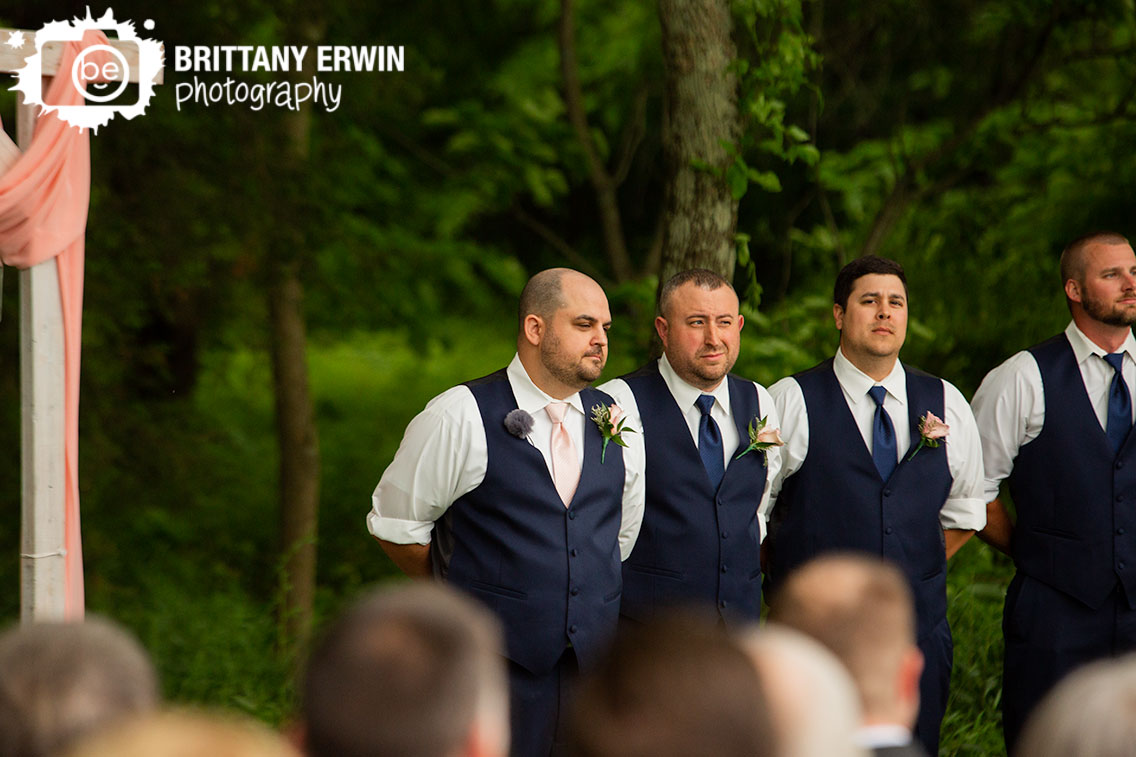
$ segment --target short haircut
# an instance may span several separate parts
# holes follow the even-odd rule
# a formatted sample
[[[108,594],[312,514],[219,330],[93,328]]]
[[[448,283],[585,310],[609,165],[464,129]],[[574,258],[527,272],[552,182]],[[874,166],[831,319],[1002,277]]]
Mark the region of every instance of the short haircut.
[[[1098,231],[1083,235],[1072,241],[1065,247],[1060,258],[1060,272],[1062,287],[1068,280],[1083,281],[1085,270],[1085,253],[1089,247],[1099,244],[1110,245],[1130,245],[1129,240],[1119,233],[1108,231]]]
[[[768,623],[759,629],[755,627],[742,635],[741,642],[760,674],[779,746],[776,754],[786,757],[861,757],[866,753],[853,741],[861,722],[861,714],[856,692],[847,672],[832,654],[817,642],[802,634],[774,623]]]
[[[185,710],[155,713],[128,720],[80,741],[75,748],[66,753],[66,757],[299,757],[298,752],[284,737],[255,720],[230,714],[213,714]]]
[[[541,271],[531,277],[523,289],[520,297],[518,309],[518,329],[523,331],[525,318],[533,313],[546,321],[550,320],[557,310],[565,306],[562,290],[563,276],[571,270],[560,267]]]
[[[150,711],[159,704],[157,676],[148,655],[134,637],[108,620],[90,616],[85,622],[71,623],[53,622],[15,627],[0,635],[0,757],[43,757],[63,750],[79,738],[130,715]]]
[[[1026,757],[1126,757],[1132,754],[1136,739],[1136,655],[1130,654],[1120,658],[1099,661],[1076,670],[1060,682],[1042,701],[1029,717],[1014,750],[1014,755]]]
[[[733,286],[726,278],[711,270],[700,268],[696,268],[679,272],[666,281],[660,289],[658,300],[658,315],[666,318],[671,299],[677,289],[690,282],[700,288],[707,291],[714,291],[724,286],[729,287],[733,292]]]
[[[834,287],[833,303],[847,309],[847,301],[854,287],[856,280],[866,275],[874,274],[898,276],[907,292],[907,281],[903,267],[897,261],[873,255],[867,255],[855,259],[844,266],[837,275]]]
[[[904,575],[893,565],[877,558],[855,554],[835,554],[814,559],[792,573],[770,598],[770,620],[801,632],[818,641],[835,654],[851,674],[867,714],[887,712],[894,703],[894,680],[904,656],[916,643],[915,618],[912,592]]]
[[[740,646],[710,617],[678,612],[661,616],[646,624],[621,627],[614,643],[599,667],[583,678],[576,693],[569,729],[569,753],[577,757],[683,757],[700,753],[717,757],[751,757],[776,754],[776,746],[759,676]]]
[[[309,658],[302,686],[302,714],[305,722],[308,757],[444,757],[464,746],[475,724],[487,732],[499,724],[503,744],[508,738],[508,704],[500,626],[487,610],[442,585],[417,582],[379,591],[361,600],[332,625]]]

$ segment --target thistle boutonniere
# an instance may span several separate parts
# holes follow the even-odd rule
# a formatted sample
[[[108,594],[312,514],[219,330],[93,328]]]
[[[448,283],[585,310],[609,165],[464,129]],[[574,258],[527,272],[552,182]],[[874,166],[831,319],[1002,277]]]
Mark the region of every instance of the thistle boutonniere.
[[[907,459],[910,461],[920,449],[924,447],[935,448],[939,447],[941,443],[945,443],[950,427],[941,419],[929,411],[919,421],[920,443]]]
[[[614,403],[610,406],[601,403],[592,407],[592,419],[599,429],[603,440],[603,445],[601,451],[601,465],[604,461],[607,447],[609,442],[613,442],[622,447],[629,446],[622,438],[622,433],[635,433],[635,429],[625,427],[626,420],[623,416],[623,411]]]
[[[755,417],[749,424],[748,428],[749,446],[735,457],[735,461],[751,451],[760,451],[765,459],[767,455],[766,450],[771,447],[783,446],[784,442],[779,433],[779,428],[767,429],[768,416],[760,418]]]
[[[527,440],[529,434],[532,430],[534,422],[533,418],[527,411],[518,408],[511,411],[504,417],[504,424],[508,432],[517,438]]]

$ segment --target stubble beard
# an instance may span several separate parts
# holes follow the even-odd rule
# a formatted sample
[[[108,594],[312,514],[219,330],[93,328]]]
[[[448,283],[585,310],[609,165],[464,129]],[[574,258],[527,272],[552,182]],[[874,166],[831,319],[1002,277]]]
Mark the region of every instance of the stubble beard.
[[[1107,325],[1125,327],[1130,327],[1136,323],[1136,306],[1125,309],[1113,303],[1107,304],[1102,300],[1097,298],[1085,298],[1082,303],[1084,309],[1087,315],[1094,320]]]
[[[603,358],[602,352],[598,355],[601,359],[598,366],[593,366],[590,361],[584,361],[585,357],[595,357],[594,353],[589,353],[573,362],[572,357],[561,353],[561,341],[550,332],[541,344],[540,351],[540,359],[546,370],[557,380],[566,385],[581,389],[589,386],[599,378],[606,362]]]

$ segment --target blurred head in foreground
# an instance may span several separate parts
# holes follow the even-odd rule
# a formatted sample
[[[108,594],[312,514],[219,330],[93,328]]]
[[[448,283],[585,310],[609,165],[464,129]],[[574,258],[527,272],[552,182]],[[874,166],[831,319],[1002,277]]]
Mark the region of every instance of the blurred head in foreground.
[[[505,755],[508,750],[508,698],[500,627],[488,611],[442,585],[417,582],[379,591],[362,599],[333,624],[311,654],[302,685],[302,736],[304,751],[311,757],[441,757],[451,755]]]
[[[59,752],[82,736],[133,714],[152,711],[159,701],[157,678],[147,653],[129,633],[104,619],[90,618],[80,623],[43,623],[13,627],[0,636],[0,757],[42,757]]]
[[[923,662],[916,640],[913,598],[907,580],[896,567],[878,558],[848,554],[821,557],[806,564],[789,576],[771,600],[770,620],[803,633],[818,641],[836,655],[850,673],[859,693],[865,725],[899,725],[911,731],[915,723],[919,707],[919,683]]]
[[[118,724],[82,740],[71,750],[66,753],[66,757],[299,757],[298,753],[283,737],[257,722],[247,718],[187,711],[170,711],[140,716]]]
[[[1136,753],[1136,653],[1123,657],[1095,662],[1068,675],[1047,695],[1029,717],[1014,750],[1017,757],[1128,757]]]
[[[578,757],[676,757],[701,754],[719,757],[775,755],[774,737],[758,675],[740,646],[711,618],[685,613],[661,616],[652,623],[622,627],[610,652],[598,668],[582,679],[576,695],[569,737],[569,753]]]
[[[861,757],[867,753],[855,744],[855,734],[860,722],[860,712],[854,686],[848,674],[836,658],[818,643],[799,633],[770,623],[760,629],[747,632],[741,639],[760,675],[778,743],[777,757]]]

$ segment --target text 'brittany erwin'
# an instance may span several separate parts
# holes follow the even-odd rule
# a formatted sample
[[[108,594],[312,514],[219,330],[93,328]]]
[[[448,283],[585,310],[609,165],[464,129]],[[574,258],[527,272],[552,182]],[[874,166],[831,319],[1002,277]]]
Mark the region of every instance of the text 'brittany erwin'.
[[[212,72],[281,72],[302,71],[309,46],[269,46],[235,45],[207,46],[195,45],[191,46],[174,46],[174,70],[180,72],[191,71],[199,73]],[[403,72],[405,67],[405,50],[403,46],[376,45],[363,46],[322,45],[315,48],[316,71],[321,72]]]

